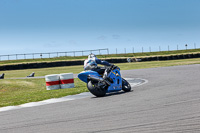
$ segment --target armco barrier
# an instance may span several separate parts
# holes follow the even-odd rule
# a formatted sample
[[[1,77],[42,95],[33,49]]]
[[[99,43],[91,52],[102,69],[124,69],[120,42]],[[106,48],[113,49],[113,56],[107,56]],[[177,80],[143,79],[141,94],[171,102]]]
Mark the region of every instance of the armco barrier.
[[[60,85],[61,89],[70,88],[74,88],[74,80],[73,73],[62,73],[64,74],[60,74]]]
[[[54,74],[50,75],[46,75],[45,77],[46,83],[46,89],[49,90],[53,90],[60,89],[60,75],[58,74]]]
[[[198,54],[186,54],[176,55],[162,56],[149,57],[139,58],[141,61],[155,61],[170,60],[184,59],[193,58],[200,58],[200,53],[196,53]],[[138,58],[134,60],[136,61],[137,63]]]
[[[39,68],[44,68],[51,67],[66,66],[81,65],[85,64],[84,63],[84,61],[83,60],[80,60],[76,61],[67,61],[51,62],[47,62],[35,63],[31,63],[11,65],[6,65],[0,66],[0,71],[7,70],[17,70],[24,69]]]

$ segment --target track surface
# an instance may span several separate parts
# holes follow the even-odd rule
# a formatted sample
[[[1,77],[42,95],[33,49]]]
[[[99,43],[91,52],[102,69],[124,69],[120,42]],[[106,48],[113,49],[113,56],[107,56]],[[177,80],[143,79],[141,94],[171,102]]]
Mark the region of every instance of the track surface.
[[[127,78],[138,78],[147,79],[149,83],[137,87],[133,87],[134,91],[127,93],[119,93],[101,98],[90,97],[77,100],[46,105],[15,110],[10,111],[0,112],[0,133],[33,133],[37,132],[48,133],[73,132],[82,133],[95,132],[111,132],[115,133],[122,132],[156,133],[170,132],[183,133],[189,132],[194,133],[200,133],[200,65],[188,65],[186,66],[181,66],[157,68],[122,71],[122,75]]]

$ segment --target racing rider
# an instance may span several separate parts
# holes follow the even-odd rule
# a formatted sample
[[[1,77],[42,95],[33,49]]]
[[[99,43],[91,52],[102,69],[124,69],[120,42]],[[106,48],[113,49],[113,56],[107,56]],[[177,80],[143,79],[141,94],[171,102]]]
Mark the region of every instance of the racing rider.
[[[110,71],[111,69],[116,67],[118,67],[114,65],[107,62],[108,61],[103,61],[97,58],[96,55],[91,53],[92,54],[88,55],[88,60],[87,58],[84,62],[84,70],[92,70],[97,72],[102,75],[104,74],[104,78],[105,80],[107,76],[106,76]],[[96,65],[99,64],[106,66],[107,67],[109,67],[107,69],[104,67],[100,67]],[[105,75],[104,73],[105,71],[105,69],[107,73]]]

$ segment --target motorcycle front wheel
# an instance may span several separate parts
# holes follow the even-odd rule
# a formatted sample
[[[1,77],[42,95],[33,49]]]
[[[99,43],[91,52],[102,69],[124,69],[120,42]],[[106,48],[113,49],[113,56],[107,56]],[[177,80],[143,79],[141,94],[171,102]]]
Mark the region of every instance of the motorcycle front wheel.
[[[122,90],[126,92],[132,91],[131,90],[131,86],[123,77],[122,80]]]
[[[97,97],[102,97],[106,95],[106,88],[101,88],[103,87],[98,86],[98,82],[96,82],[92,81],[94,82],[90,81],[87,83],[87,87],[90,92]]]

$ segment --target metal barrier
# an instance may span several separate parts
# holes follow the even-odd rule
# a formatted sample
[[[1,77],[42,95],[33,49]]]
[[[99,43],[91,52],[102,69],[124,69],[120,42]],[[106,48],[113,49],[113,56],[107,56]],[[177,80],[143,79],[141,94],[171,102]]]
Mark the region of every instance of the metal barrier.
[[[91,50],[75,51],[59,52],[42,53],[35,53],[19,54],[4,55],[0,55],[0,61],[12,60],[29,59],[46,58],[52,58],[64,56],[71,56],[69,57],[82,56],[87,55],[91,53],[93,53],[97,55],[100,55],[109,54],[109,49],[107,48],[105,49],[97,49]]]

